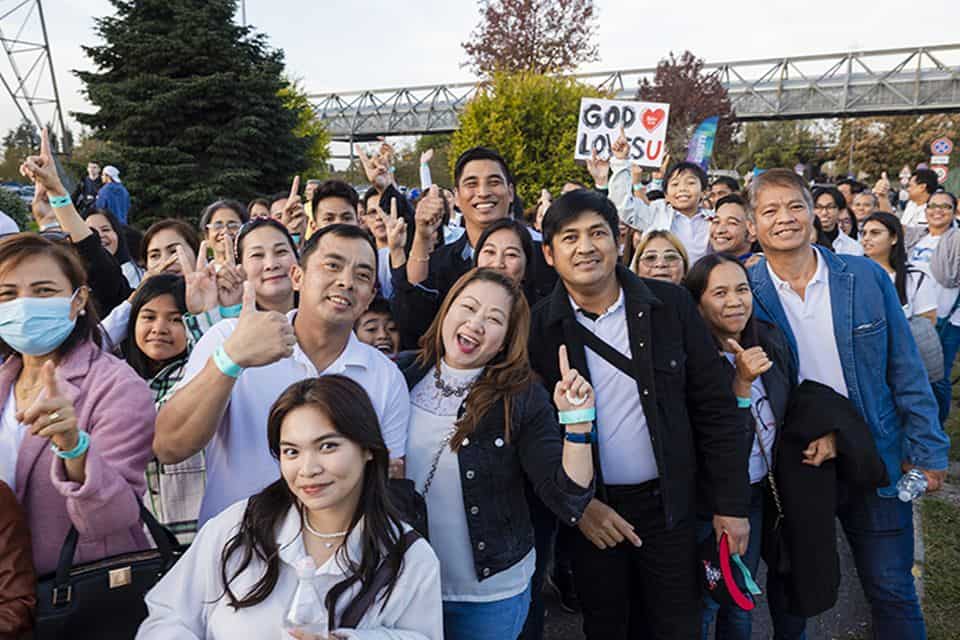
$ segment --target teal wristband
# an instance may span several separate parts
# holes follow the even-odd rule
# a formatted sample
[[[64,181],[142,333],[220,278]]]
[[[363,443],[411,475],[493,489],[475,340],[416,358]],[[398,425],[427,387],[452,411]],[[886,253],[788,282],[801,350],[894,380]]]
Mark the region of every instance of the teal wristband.
[[[593,407],[590,408],[558,412],[558,419],[561,424],[576,424],[589,422],[593,422],[596,417],[596,409]]]
[[[242,304],[236,304],[228,307],[220,306],[219,310],[222,318],[234,318],[239,317],[242,309]]]
[[[737,397],[737,404],[738,408],[750,408],[752,404],[751,398]]]
[[[221,345],[213,354],[213,360],[218,369],[226,376],[234,378],[238,378],[244,369],[238,365],[231,359]]]
[[[72,204],[72,199],[67,195],[62,196],[53,196],[49,197],[49,202],[52,208],[62,208],[68,206]]]
[[[78,431],[78,441],[75,447],[68,451],[63,451],[54,444],[51,443],[51,449],[57,457],[68,460],[77,458],[86,453],[89,447],[90,439],[88,434],[84,431]]]

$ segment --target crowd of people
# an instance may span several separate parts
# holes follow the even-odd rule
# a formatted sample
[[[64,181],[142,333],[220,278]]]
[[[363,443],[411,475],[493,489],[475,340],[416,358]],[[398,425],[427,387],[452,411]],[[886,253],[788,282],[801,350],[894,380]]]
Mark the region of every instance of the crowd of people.
[[[912,174],[902,203],[884,176],[871,190],[856,181],[812,185],[792,170],[773,169],[753,175],[747,186],[727,175],[712,180],[696,163],[668,161],[649,178],[628,160],[626,139],[616,140],[610,157],[587,161],[593,185],[570,183],[524,210],[510,166],[495,150],[476,146],[457,158],[450,190],[433,183],[425,153],[417,199],[395,184],[391,146],[357,150],[370,185],[362,196],[346,182],[294,179],[290,189],[249,203],[220,199],[201,211],[199,229],[177,217],[156,221],[140,236],[128,224],[137,217],[115,167],[94,165],[71,198],[61,182],[44,133],[41,154],[27,158],[20,171],[37,185],[32,214],[39,229],[0,239],[0,638],[42,630],[36,583],[57,570],[67,533],[79,533],[74,566],[152,547],[141,505],[177,538],[183,554],[146,595],[146,619],[129,633],[141,639],[291,636],[300,639],[538,640],[544,637],[544,587],[556,587],[564,607],[580,612],[588,640],[647,638],[749,638],[761,558],[767,564],[766,594],[777,638],[804,639],[806,619],[834,606],[839,583],[835,521],[847,535],[878,639],[926,638],[913,575],[913,509],[902,497],[902,478],[918,476],[929,494],[945,482],[949,444],[943,425],[951,408],[951,369],[960,344],[960,239],[956,200],[923,168]],[[317,606],[292,616],[305,584],[315,591]]]

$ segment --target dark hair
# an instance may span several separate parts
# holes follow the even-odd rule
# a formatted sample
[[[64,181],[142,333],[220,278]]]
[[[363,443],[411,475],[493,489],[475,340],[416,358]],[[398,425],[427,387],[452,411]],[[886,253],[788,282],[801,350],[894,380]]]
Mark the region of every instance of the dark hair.
[[[392,319],[393,319],[393,314],[388,300],[378,293],[371,302],[364,313],[373,313],[381,315],[386,315]],[[361,320],[359,318],[357,322]]]
[[[838,188],[831,186],[825,186],[821,187],[817,187],[813,190],[812,195],[814,206],[819,198],[824,195],[829,195],[839,211],[847,208],[847,206],[845,198]]]
[[[748,203],[738,192],[734,192],[719,199],[714,205],[714,212],[719,211],[722,205],[733,204],[741,206],[746,212],[748,209]]]
[[[8,269],[14,268],[26,259],[41,256],[48,257],[54,261],[69,281],[74,290],[87,286],[87,275],[82,262],[71,245],[56,242],[36,233],[25,232],[3,237],[0,241],[0,275]],[[89,340],[102,347],[102,339],[92,290],[83,309],[84,313],[76,317],[76,324],[73,330],[56,350],[56,357],[61,358],[82,341]],[[5,358],[17,352],[0,338],[0,357]]]
[[[382,607],[386,605],[402,569],[403,553],[394,553],[402,543],[403,525],[387,491],[389,454],[381,434],[378,417],[367,394],[359,384],[343,375],[325,375],[300,381],[289,386],[271,406],[267,426],[267,439],[270,452],[275,459],[280,460],[280,441],[283,422],[290,413],[300,407],[309,406],[325,414],[339,434],[371,454],[371,459],[365,463],[360,499],[348,530],[348,537],[363,518],[360,561],[350,557],[347,545],[342,545],[336,552],[340,565],[348,567],[347,576],[327,592],[325,603],[328,614],[328,629],[336,629],[335,608],[339,597],[358,582],[361,586],[356,598],[363,598],[374,586],[373,578],[382,561],[389,563],[390,577],[385,588]],[[238,531],[226,544],[221,555],[220,572],[228,604],[235,610],[258,605],[270,596],[278,582],[281,566],[276,536],[278,526],[298,501],[282,477],[249,499]],[[263,576],[239,599],[229,585],[249,567],[254,556],[267,565]],[[230,576],[228,567],[234,554],[240,556],[237,566]]]
[[[199,254],[200,240],[197,230],[193,226],[182,220],[173,218],[168,218],[156,222],[150,226],[144,235],[141,247],[141,258],[143,263],[146,264],[150,245],[155,235],[161,231],[166,230],[171,230],[180,235],[195,254]]]
[[[860,193],[866,190],[866,185],[852,178],[847,177],[836,182],[836,186],[845,185],[849,186],[852,194]]]
[[[507,184],[513,184],[514,182],[512,175],[504,158],[496,151],[487,147],[477,146],[466,150],[457,159],[454,170],[454,185],[458,187],[461,178],[467,164],[473,161],[484,160],[494,161],[499,164],[503,171]]]
[[[670,181],[674,176],[683,172],[688,172],[692,173],[700,180],[701,190],[706,190],[708,183],[708,176],[701,166],[692,162],[683,161],[674,164],[670,167],[664,177],[663,183],[665,192]]]
[[[289,192],[278,192],[271,195],[266,199],[268,202],[268,209],[272,208],[273,204],[281,200],[285,200],[289,198]]]
[[[141,267],[145,267],[145,262],[137,262],[142,253],[142,249],[144,233],[135,227],[123,225],[123,231],[125,238],[130,261],[136,263]]]
[[[931,194],[931,198],[935,195],[942,195],[947,197],[951,200],[954,211],[957,209],[958,201],[957,196],[950,192],[942,189],[941,189]]]
[[[912,175],[918,185],[923,185],[930,196],[939,189],[939,180],[937,174],[933,171],[929,169],[917,169]]]
[[[722,175],[717,177],[712,181],[711,186],[718,184],[722,184],[726,186],[736,195],[741,189],[739,182],[735,179],[729,176]]]
[[[368,201],[376,197],[378,201],[377,204],[379,207],[379,199],[381,194],[374,189],[369,187],[365,192],[362,198],[364,208],[368,208]]]
[[[513,231],[519,238],[526,260],[525,270],[521,285],[529,303],[533,304],[535,300],[535,291],[533,286],[535,279],[535,263],[534,245],[527,226],[518,220],[511,218],[504,218],[495,221],[482,232],[475,245],[474,258],[474,266],[477,266],[480,251],[491,235],[501,230],[506,229]]]
[[[86,222],[92,215],[101,215],[106,219],[117,237],[117,250],[114,256],[118,263],[122,265],[127,262],[131,261],[131,255],[128,248],[127,239],[125,232],[126,226],[121,224],[114,214],[108,210],[99,208],[89,210],[81,215]]]
[[[205,207],[200,218],[199,226],[201,233],[206,234],[206,227],[215,212],[221,209],[228,209],[237,214],[240,219],[241,223],[247,222],[249,218],[247,210],[241,202],[230,199],[218,200]]]
[[[355,189],[346,182],[338,180],[326,180],[319,185],[314,191],[312,199],[312,207],[315,214],[319,203],[325,199],[335,197],[346,200],[356,213],[359,203],[359,197]]]
[[[375,241],[371,233],[366,228],[351,224],[339,223],[334,223],[321,228],[312,235],[303,246],[300,257],[300,267],[306,270],[311,256],[317,250],[320,240],[328,234],[338,237],[365,240],[370,246],[374,256],[374,271],[378,274],[378,261],[379,257]]]
[[[502,347],[484,367],[483,371],[468,393],[463,405],[464,410],[456,422],[457,430],[450,440],[451,451],[458,451],[464,440],[476,430],[482,419],[497,402],[502,401],[504,405],[504,438],[509,444],[511,436],[512,398],[532,384],[533,376],[529,361],[528,344],[530,325],[530,310],[525,297],[517,285],[499,271],[487,268],[481,269],[473,268],[458,279],[447,294],[429,328],[420,340],[420,351],[416,360],[423,366],[438,367],[444,353],[442,325],[453,303],[471,283],[479,281],[491,282],[500,286],[508,293],[512,301],[506,333]]]
[[[257,204],[265,206],[269,210],[273,201],[260,197],[262,198],[256,198],[250,201],[247,206],[248,216],[254,209]]]
[[[686,274],[683,284],[691,294],[695,302],[699,305],[708,285],[710,276],[715,268],[722,264],[734,264],[740,267],[749,284],[749,274],[746,268],[738,258],[730,254],[721,252],[707,254],[697,261]],[[740,344],[745,348],[749,348],[758,344],[758,338],[755,325],[755,315],[751,310],[751,314],[741,334]],[[727,345],[717,345],[723,351],[729,351]]]
[[[838,226],[842,233],[842,228],[839,227],[840,220],[844,213],[844,211],[849,218],[851,223],[850,230],[846,234],[854,240],[858,240],[859,236],[858,232],[859,222],[856,217],[850,209],[851,208],[845,208],[840,210],[838,217]]]
[[[186,356],[187,350],[186,345],[183,352],[164,362],[156,362],[149,358],[136,343],[135,329],[138,316],[145,305],[156,298],[163,295],[171,295],[179,312],[184,315],[187,311],[185,299],[185,282],[183,277],[172,274],[162,273],[147,279],[142,283],[133,297],[131,303],[127,337],[122,344],[122,352],[127,362],[138,374],[141,378],[149,380],[161,369],[170,362]]]
[[[620,220],[615,205],[605,196],[593,190],[573,190],[553,201],[541,221],[543,243],[548,246],[552,246],[552,240],[555,234],[560,231],[565,224],[579,217],[585,212],[592,211],[600,215],[609,226],[615,238],[619,239],[619,224]]]
[[[257,217],[250,220],[242,226],[235,239],[235,257],[237,264],[242,264],[243,246],[243,242],[250,233],[258,229],[265,227],[270,227],[283,233],[284,237],[289,244],[296,258],[298,258],[298,253],[296,245],[291,235],[285,226],[277,220],[267,217]]]
[[[895,272],[894,282],[901,305],[907,304],[907,298],[906,285],[909,266],[907,258],[903,226],[899,219],[895,215],[877,210],[864,220],[864,226],[869,222],[873,221],[883,225],[891,235],[895,236],[896,242],[891,248],[888,259]]]

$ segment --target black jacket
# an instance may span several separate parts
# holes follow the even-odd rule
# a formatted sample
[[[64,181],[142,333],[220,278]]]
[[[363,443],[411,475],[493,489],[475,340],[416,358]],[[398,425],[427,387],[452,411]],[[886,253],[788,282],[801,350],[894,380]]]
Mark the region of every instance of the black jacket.
[[[504,403],[497,402],[480,421],[475,432],[465,440],[458,454],[464,505],[477,577],[481,581],[513,566],[529,552],[534,543],[534,534],[524,489],[524,477],[528,478],[538,496],[564,523],[575,525],[594,494],[593,485],[585,488],[574,483],[564,472],[562,466],[563,433],[548,395],[540,383],[535,383],[513,399],[510,442],[504,436]],[[410,390],[432,370],[419,365],[410,354],[400,364]]]
[[[769,566],[782,575],[788,611],[808,618],[830,608],[836,603],[840,578],[839,562],[836,545],[835,518],[843,480],[845,487],[874,490],[889,483],[885,466],[879,455],[870,429],[849,400],[825,385],[809,380],[798,385],[790,399],[783,427],[778,439],[777,458],[774,471],[783,507],[783,548],[767,544],[763,556]],[[837,432],[837,458],[816,467],[803,464],[803,451],[810,442],[831,432]],[[781,548],[789,557],[782,557]]]
[[[668,528],[694,515],[698,472],[704,484],[713,487],[711,512],[746,518],[749,505],[748,450],[745,446],[743,414],[738,410],[732,388],[732,371],[716,346],[688,291],[680,287],[656,280],[642,279],[620,264],[616,272],[625,297],[625,305],[635,377],[655,454]],[[533,311],[530,345],[531,364],[550,388],[559,380],[558,348],[566,343],[571,365],[589,378],[584,346],[576,328],[577,320],[562,281],[558,282],[551,296],[541,301]],[[596,444],[594,462],[598,480],[597,496],[602,500],[604,495]]]
[[[400,332],[402,349],[414,349],[418,347],[418,340],[426,331],[436,315],[444,298],[458,279],[474,266],[473,257],[463,257],[469,241],[466,231],[462,236],[453,243],[440,246],[434,250],[430,257],[428,278],[417,286],[410,284],[407,278],[405,265],[391,271],[394,296],[391,302],[391,309]],[[534,241],[534,264],[527,267],[527,279],[531,284],[527,292],[528,301],[532,304],[551,291],[557,280],[556,272],[544,261],[541,243]]]
[[[98,233],[94,231],[81,242],[72,244],[86,267],[88,282],[100,318],[105,318],[113,309],[130,296],[132,290],[117,260],[103,247]]]

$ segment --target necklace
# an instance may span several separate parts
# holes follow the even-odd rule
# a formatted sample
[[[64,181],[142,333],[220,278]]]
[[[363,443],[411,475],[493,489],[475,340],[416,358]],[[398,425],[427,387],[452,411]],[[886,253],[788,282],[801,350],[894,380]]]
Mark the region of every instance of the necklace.
[[[344,531],[332,533],[325,533],[319,532],[312,528],[307,514],[301,511],[305,528],[312,534],[318,538],[320,538],[325,547],[328,549],[332,548],[336,543],[334,540],[341,538],[347,535],[348,531]]]
[[[460,397],[467,393],[474,382],[471,381],[459,386],[451,386],[444,382],[441,377],[441,370],[439,364],[434,370],[434,379],[436,388],[438,389],[443,397],[452,397],[450,396]]]

